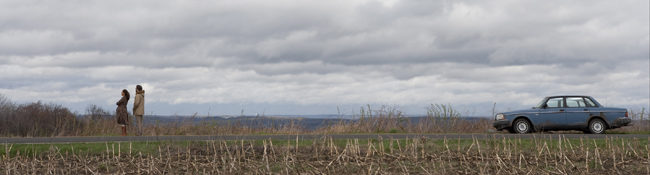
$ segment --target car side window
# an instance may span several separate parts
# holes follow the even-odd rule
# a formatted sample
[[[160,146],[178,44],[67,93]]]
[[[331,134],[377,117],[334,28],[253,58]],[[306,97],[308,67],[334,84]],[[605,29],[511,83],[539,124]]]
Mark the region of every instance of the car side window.
[[[586,107],[584,99],[581,97],[567,97],[566,99],[566,103],[567,107],[571,108],[575,108]]]
[[[597,107],[597,106],[592,100],[588,98],[584,98],[584,99],[586,103],[587,107]]]
[[[558,108],[563,107],[563,98],[561,97],[557,97],[555,98],[550,98],[546,103],[546,107],[549,108]]]

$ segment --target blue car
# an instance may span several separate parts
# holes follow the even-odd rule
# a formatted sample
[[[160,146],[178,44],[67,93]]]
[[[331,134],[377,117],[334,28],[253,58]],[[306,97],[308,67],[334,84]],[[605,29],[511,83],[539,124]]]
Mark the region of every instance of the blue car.
[[[498,131],[507,130],[512,133],[528,133],[538,131],[567,130],[579,130],[586,133],[601,134],[606,131],[604,130],[617,128],[629,125],[631,121],[625,108],[616,108],[604,107],[593,98],[589,96],[551,96],[545,98],[535,107],[531,109],[500,113],[496,115],[493,125]]]

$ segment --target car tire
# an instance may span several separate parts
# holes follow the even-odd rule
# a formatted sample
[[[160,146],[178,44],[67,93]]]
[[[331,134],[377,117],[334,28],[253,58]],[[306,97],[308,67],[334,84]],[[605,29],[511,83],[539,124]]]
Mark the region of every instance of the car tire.
[[[527,120],[522,118],[523,119],[519,119],[515,120],[514,124],[513,125],[513,130],[516,132],[514,133],[523,134],[528,133],[532,131],[532,127],[531,123]]]
[[[606,125],[604,121],[600,119],[593,119],[589,121],[588,129],[589,133],[594,134],[602,134],[604,133],[606,129]]]

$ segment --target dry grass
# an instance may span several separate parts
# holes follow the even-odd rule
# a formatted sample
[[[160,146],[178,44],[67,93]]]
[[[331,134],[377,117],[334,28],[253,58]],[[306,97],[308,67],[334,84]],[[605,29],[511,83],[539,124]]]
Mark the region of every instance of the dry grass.
[[[295,119],[288,122],[275,122],[271,120],[264,120],[251,119],[245,122],[240,120],[230,121],[206,121],[195,123],[195,116],[183,119],[176,122],[154,123],[149,123],[144,126],[144,135],[235,135],[258,134],[326,134],[365,133],[486,133],[493,130],[491,119],[467,120],[460,117],[460,113],[449,105],[432,104],[427,110],[427,116],[423,118],[411,118],[406,116],[397,107],[383,106],[377,109],[372,109],[371,106],[361,107],[358,114],[353,116],[358,120],[344,120],[316,129],[303,128],[301,119]],[[17,105],[13,104],[6,98],[0,95],[0,136],[39,137],[64,136],[113,136],[118,135],[120,131],[111,113],[94,105],[90,105],[86,111],[86,115],[79,117],[60,105],[36,103]],[[639,111],[631,111],[630,116],[634,121],[633,125],[610,131],[610,133],[650,133],[650,121],[647,113],[644,109]],[[135,127],[128,127],[129,133],[135,133]],[[134,121],[132,115],[130,121]]]
[[[635,133],[650,134],[650,116],[646,110],[645,108],[642,109],[637,111],[633,110],[629,110],[629,116],[633,121],[631,126],[628,126],[612,130],[612,133]]]
[[[4,154],[0,159],[0,171],[6,174],[114,174],[279,174],[516,174],[650,174],[650,154],[647,140],[614,138],[600,139],[566,139],[560,135],[556,137],[529,139],[509,139],[503,138],[481,139],[451,139],[437,140],[418,138],[399,140],[388,139],[370,140],[335,140],[329,137],[312,140],[215,141],[197,142],[186,144],[165,144],[157,146],[156,151],[150,153],[134,152],[131,148],[131,143],[106,143],[105,151],[96,152],[72,151],[64,151],[59,147],[52,146],[49,151],[40,154],[22,155],[11,150],[13,145],[5,145],[5,152],[15,152],[11,154]]]
[[[487,119],[471,120],[466,120],[461,118],[461,114],[449,105],[432,104],[427,110],[427,116],[416,121],[412,118],[406,117],[398,108],[387,106],[383,106],[373,111],[370,106],[362,107],[356,121],[350,122],[346,122],[342,121],[333,125],[317,130],[317,133],[331,134],[332,133],[485,133],[492,129],[491,120]]]

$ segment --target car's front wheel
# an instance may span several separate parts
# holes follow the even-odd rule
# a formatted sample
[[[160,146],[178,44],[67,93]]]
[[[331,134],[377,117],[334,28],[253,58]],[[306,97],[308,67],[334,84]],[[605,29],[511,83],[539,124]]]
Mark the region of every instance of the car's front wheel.
[[[602,134],[604,133],[606,129],[606,125],[603,120],[599,119],[594,119],[589,122],[589,127],[588,129],[590,133],[595,134]]]
[[[517,119],[514,123],[513,128],[515,129],[513,129],[516,133],[523,134],[531,132],[532,128],[532,126],[528,120],[524,119]]]

